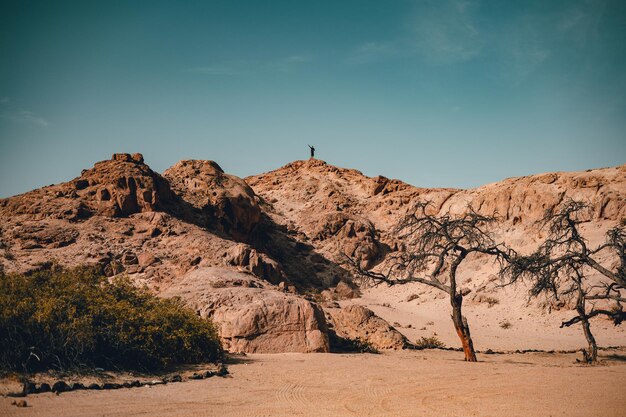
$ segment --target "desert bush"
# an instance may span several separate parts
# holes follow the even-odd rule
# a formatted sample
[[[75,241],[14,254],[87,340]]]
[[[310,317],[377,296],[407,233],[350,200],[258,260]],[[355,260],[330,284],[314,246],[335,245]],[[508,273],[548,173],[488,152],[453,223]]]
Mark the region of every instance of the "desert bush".
[[[510,321],[506,320],[500,323],[500,327],[503,329],[508,329],[512,327],[512,323]]]
[[[498,298],[487,296],[489,297],[485,297],[482,301],[487,303],[489,308],[493,307],[495,305],[499,304],[500,302]]]
[[[179,299],[159,299],[144,289],[135,288],[128,278],[116,278],[110,281],[94,269],[84,267],[68,270],[53,267],[30,275],[0,274],[0,369],[7,371],[73,370],[85,367],[155,371],[176,364],[220,360],[223,353],[216,330],[212,323],[184,307]]]
[[[441,348],[445,347],[445,344],[435,336],[429,337],[422,337],[414,343],[416,349],[428,349]]]

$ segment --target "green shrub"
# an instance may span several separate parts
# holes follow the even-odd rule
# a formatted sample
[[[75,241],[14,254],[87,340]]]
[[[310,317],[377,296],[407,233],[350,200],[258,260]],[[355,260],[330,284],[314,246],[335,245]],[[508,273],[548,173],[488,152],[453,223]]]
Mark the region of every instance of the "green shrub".
[[[94,269],[84,267],[68,270],[53,267],[30,275],[0,274],[0,369],[7,371],[36,371],[52,369],[64,370],[91,367],[148,371],[161,370],[171,365],[221,360],[223,352],[216,330],[212,323],[184,307],[179,299],[160,299],[150,294],[147,290],[134,287],[128,278],[117,278],[110,281]]]

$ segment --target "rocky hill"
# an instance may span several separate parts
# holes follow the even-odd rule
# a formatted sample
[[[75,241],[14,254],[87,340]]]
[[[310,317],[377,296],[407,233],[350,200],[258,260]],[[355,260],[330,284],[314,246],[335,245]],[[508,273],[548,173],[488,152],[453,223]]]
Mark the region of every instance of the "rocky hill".
[[[432,214],[461,213],[470,206],[483,215],[496,215],[499,219],[499,231],[513,235],[524,230],[529,240],[537,236],[537,221],[542,218],[546,210],[554,207],[567,198],[587,202],[592,208],[588,221],[594,225],[612,224],[626,217],[626,166],[567,173],[550,173],[510,179],[469,190],[417,188],[401,181],[380,176],[370,178],[355,170],[338,168],[319,160],[312,159],[307,161],[296,161],[272,172],[245,178],[265,203],[264,209],[276,223],[285,225],[303,236],[317,249],[337,261],[342,253],[353,255],[355,251],[361,251],[370,266],[381,260],[385,253],[393,248],[397,240],[392,231],[393,227],[418,202],[430,202]]]
[[[593,209],[583,228],[593,242],[601,239],[605,230],[626,218],[626,166],[571,173],[553,173],[510,179],[471,190],[417,188],[398,180],[365,177],[359,171],[339,168],[314,159],[294,162],[274,171],[244,179],[225,173],[214,161],[182,160],[160,175],[149,168],[140,154],[114,154],[111,160],[100,162],[71,181],[0,200],[0,264],[5,271],[27,273],[55,262],[66,266],[94,264],[110,276],[123,273],[163,296],[180,296],[200,314],[214,318],[228,349],[247,352],[323,351],[348,345],[357,338],[377,348],[401,348],[407,339],[366,307],[370,307],[393,323],[394,316],[381,309],[375,293],[367,293],[360,299],[348,272],[342,267],[343,256],[359,255],[365,268],[377,268],[399,244],[392,227],[417,202],[429,201],[433,213],[462,212],[470,205],[483,214],[499,214],[497,231],[501,238],[516,248],[530,247],[542,237],[536,222],[546,210],[567,198],[587,201]],[[478,258],[468,267],[476,304],[497,290],[492,283],[493,268]],[[414,290],[425,305],[439,296],[422,288]],[[413,339],[421,334],[401,328],[403,334]],[[522,291],[512,297],[522,300]]]

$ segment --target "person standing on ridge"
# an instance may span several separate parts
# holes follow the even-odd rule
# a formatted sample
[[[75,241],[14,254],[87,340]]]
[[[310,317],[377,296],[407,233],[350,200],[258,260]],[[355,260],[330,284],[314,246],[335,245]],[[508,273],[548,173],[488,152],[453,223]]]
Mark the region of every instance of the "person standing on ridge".
[[[310,145],[308,145],[310,149],[310,158],[314,158],[315,151],[315,147],[314,147]]]

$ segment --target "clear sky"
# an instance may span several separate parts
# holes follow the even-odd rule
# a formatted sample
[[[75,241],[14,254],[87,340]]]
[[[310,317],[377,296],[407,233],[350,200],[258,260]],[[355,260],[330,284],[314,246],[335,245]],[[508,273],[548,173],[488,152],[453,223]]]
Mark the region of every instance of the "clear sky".
[[[508,177],[556,170],[578,170],[626,163],[626,0],[515,1],[303,0],[118,1],[2,0],[0,5],[0,196],[4,197],[79,176],[81,170],[115,152],[142,152],[149,166],[160,172],[183,158],[216,160],[227,172],[242,176],[273,170],[293,160],[308,158],[308,143],[316,146],[319,158],[336,165],[404,180],[418,186],[474,187]]]

